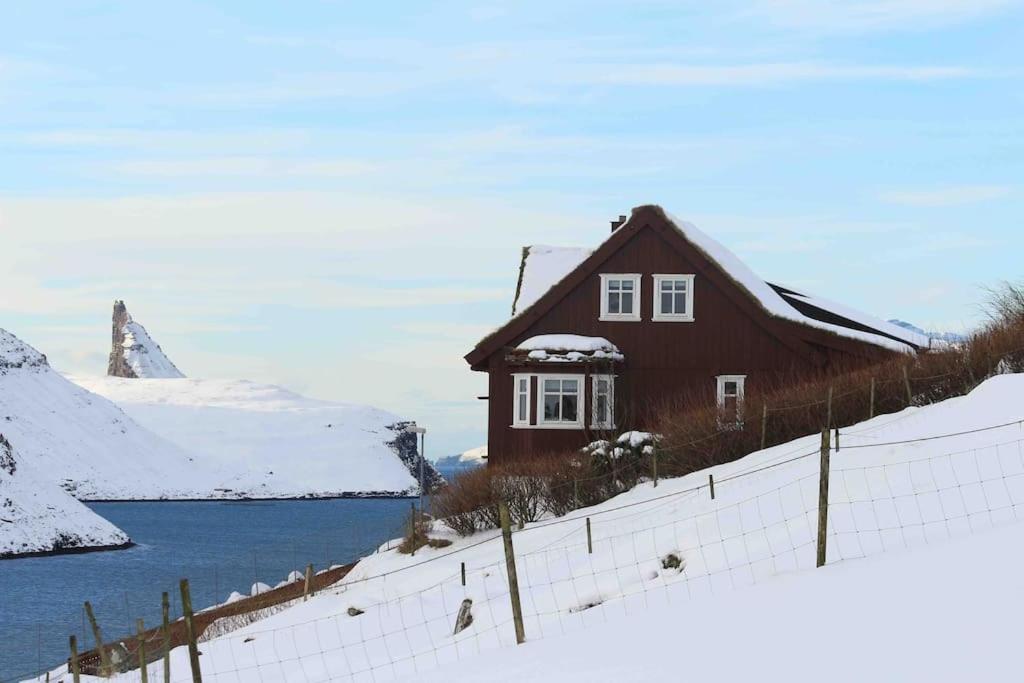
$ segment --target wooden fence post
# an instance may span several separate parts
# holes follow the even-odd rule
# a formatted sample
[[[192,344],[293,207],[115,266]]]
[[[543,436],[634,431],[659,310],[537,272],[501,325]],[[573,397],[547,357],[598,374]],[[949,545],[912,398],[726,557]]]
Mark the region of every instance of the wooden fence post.
[[[709,480],[710,496],[713,501],[715,498],[715,492],[713,475],[709,473],[708,478]]]
[[[466,585],[466,573],[465,562],[460,563],[461,585],[464,586]]]
[[[907,407],[911,406],[913,402],[913,397],[911,384],[908,370],[905,364],[902,369],[903,373],[904,381],[907,394]]]
[[[838,454],[840,447],[840,430],[838,426],[834,430],[834,435],[835,449]]]
[[[592,554],[592,542],[591,525],[591,521],[588,516],[586,519],[586,532],[587,540],[588,554]]]
[[[182,609],[185,623],[188,646],[190,665],[193,683],[202,683],[202,680],[197,642],[198,635],[195,628],[193,611],[190,597],[189,584],[187,579],[181,579],[180,584],[180,590],[182,602]]]
[[[579,509],[580,505],[579,490],[579,484],[578,479],[574,478],[573,483],[574,509]]]
[[[768,412],[768,406],[766,402],[763,406],[762,417],[762,421],[761,450],[764,450],[766,448],[767,434]]]
[[[144,622],[142,618],[136,620],[137,643],[138,649],[137,653],[141,679],[141,683],[148,683],[148,669],[145,648],[145,633]]]
[[[827,405],[827,418],[825,426],[826,429],[831,429],[832,424],[833,406],[832,407],[833,402],[834,386],[830,385],[828,390]]]
[[[498,505],[502,532],[513,616],[517,644],[522,644],[525,640],[524,628],[512,538],[510,518],[508,508],[502,500]]]
[[[819,489],[817,548],[817,558],[816,567],[825,566],[826,558],[827,521],[828,511],[829,489],[830,455],[830,433],[828,429],[823,429],[821,437],[820,470]]]
[[[308,599],[312,593],[313,571],[313,565],[311,563],[306,566],[304,587],[303,602],[308,601]]]
[[[653,450],[651,455],[652,461],[653,482],[653,486],[655,489],[658,485],[658,467],[657,452]]]
[[[71,668],[73,679],[73,683],[80,683],[80,667],[78,657],[77,639],[75,635],[71,635],[69,639]]]
[[[876,385],[876,379],[872,376],[870,383],[869,415],[869,419],[873,419],[875,415],[875,407]]]
[[[96,645],[97,650],[99,651],[101,663],[101,675],[106,676],[113,672],[110,661],[110,654],[104,646],[101,631],[96,619],[90,602],[86,601],[84,604],[86,615],[89,621]]]
[[[170,605],[168,592],[162,592],[162,627],[163,649],[163,679],[164,683],[170,683],[170,641],[169,618]]]

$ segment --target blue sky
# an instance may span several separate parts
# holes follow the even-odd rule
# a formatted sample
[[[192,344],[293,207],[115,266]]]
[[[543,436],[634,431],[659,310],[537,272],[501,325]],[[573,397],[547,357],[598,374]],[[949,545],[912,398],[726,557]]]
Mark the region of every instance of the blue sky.
[[[1021,276],[1024,194],[1024,6],[1010,0],[583,2],[405,3],[18,3],[0,26],[0,324],[44,351],[61,371],[101,373],[108,349],[110,301],[121,297],[185,373],[195,376],[240,377],[279,383],[313,396],[374,404],[419,420],[430,428],[435,455],[476,446],[484,441],[484,377],[468,371],[461,356],[508,315],[522,244],[595,244],[606,235],[608,220],[641,203],[659,203],[718,238],[764,276],[885,316],[953,330],[975,324],[984,285]]]

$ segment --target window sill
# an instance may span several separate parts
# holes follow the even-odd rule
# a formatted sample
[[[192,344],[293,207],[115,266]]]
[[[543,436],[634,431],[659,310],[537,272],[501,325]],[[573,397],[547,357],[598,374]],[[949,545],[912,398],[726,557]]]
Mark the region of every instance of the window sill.
[[[652,317],[652,322],[694,322],[695,318],[692,316],[682,316],[658,314]]]
[[[514,424],[509,427],[513,429],[524,430],[584,430],[584,425],[577,423],[550,423],[546,424],[527,425],[525,424],[520,425]]]
[[[638,316],[628,316],[608,314],[599,315],[599,321],[608,322],[641,322],[641,318]]]

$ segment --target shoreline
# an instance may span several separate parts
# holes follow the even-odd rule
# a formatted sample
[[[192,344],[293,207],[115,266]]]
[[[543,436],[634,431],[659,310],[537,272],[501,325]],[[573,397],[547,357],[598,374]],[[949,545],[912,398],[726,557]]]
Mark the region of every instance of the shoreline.
[[[6,554],[0,555],[0,561],[23,559],[38,557],[81,554],[125,550],[137,546],[134,541],[129,540],[128,542],[121,544],[97,546],[80,546],[57,549],[33,551],[22,553]]]
[[[192,503],[200,502],[205,503],[232,503],[265,502],[317,501],[351,499],[418,499],[418,494],[375,492],[366,494],[352,493],[346,493],[318,496],[270,497],[207,498],[196,497],[192,498],[126,498],[76,499],[83,504],[102,503]]]

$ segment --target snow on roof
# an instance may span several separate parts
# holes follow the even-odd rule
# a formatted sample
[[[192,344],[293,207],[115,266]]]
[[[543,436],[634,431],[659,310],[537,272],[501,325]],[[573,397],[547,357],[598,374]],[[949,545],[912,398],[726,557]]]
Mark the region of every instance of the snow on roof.
[[[668,212],[663,213],[675,229],[744,290],[771,316],[800,324],[902,353],[913,353],[914,347],[929,348],[928,339],[860,312],[824,300],[793,292],[795,298],[851,321],[859,327],[867,327],[871,330],[858,329],[817,319],[800,311],[769,284],[758,276],[731,251],[689,222],[677,218]],[[518,290],[512,313],[513,318],[527,309],[555,285],[582,264],[596,249],[537,245],[524,248]],[[603,240],[602,244],[615,235],[615,230]],[[628,221],[618,229],[623,229],[628,225]]]
[[[788,302],[766,282],[759,277],[732,252],[698,229],[694,224],[679,219],[666,212],[666,216],[684,236],[688,240],[714,262],[718,264],[740,287],[744,289],[772,316],[830,332],[845,337],[855,339],[900,352],[910,352],[913,348],[908,344],[884,336],[817,320],[801,313]]]
[[[570,273],[592,253],[590,249],[574,247],[562,247],[542,245],[524,247],[518,289],[512,312],[513,317],[530,306],[554,285]]]
[[[546,334],[532,337],[519,344],[515,350],[528,352],[527,356],[530,360],[546,362],[576,362],[597,359],[623,361],[624,357],[616,346],[606,339],[599,337],[592,337],[570,334]]]
[[[798,292],[788,288],[783,288],[779,293],[788,301],[802,302],[826,312],[846,319],[857,325],[869,328],[880,333],[884,336],[897,339],[921,348],[927,348],[931,345],[929,338],[910,329],[884,321],[841,304],[819,297]],[[778,286],[774,286],[778,292]]]

